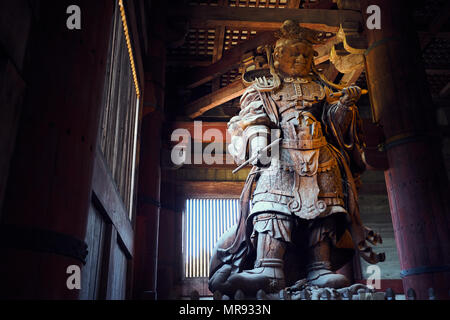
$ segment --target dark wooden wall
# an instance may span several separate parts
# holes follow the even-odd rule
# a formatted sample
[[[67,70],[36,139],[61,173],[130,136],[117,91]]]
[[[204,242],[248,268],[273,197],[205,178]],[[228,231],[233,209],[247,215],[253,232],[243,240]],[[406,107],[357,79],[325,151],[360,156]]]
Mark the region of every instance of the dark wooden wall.
[[[133,170],[138,171],[134,163],[134,144],[135,120],[141,118],[136,108],[137,100],[125,38],[122,33],[120,50],[114,50],[112,32],[123,33],[122,21],[118,9],[118,1],[1,1],[0,6],[0,151],[0,203],[1,213],[0,236],[4,262],[0,267],[2,282],[1,297],[11,298],[66,299],[124,299],[130,297],[131,290],[134,248],[134,215],[136,187],[132,191]],[[143,75],[142,62],[140,28],[146,29],[144,12],[138,13],[144,1],[126,1],[125,8],[140,88]],[[71,290],[66,286],[67,268],[71,264],[81,267],[81,290]],[[70,30],[66,27],[67,9],[71,5],[78,5],[81,10],[81,30]],[[119,83],[120,90],[113,89],[115,99],[105,89],[111,88],[111,83]],[[121,57],[118,61],[109,58],[112,52]],[[111,63],[116,67],[112,75],[108,70]],[[110,124],[114,129],[104,128]]]
[[[3,199],[12,155],[26,87],[24,71],[25,57],[30,35],[33,16],[33,8],[29,6],[26,0],[21,0],[10,3],[3,1],[0,4],[0,76],[0,155],[0,208],[2,207]]]
[[[50,2],[33,2],[36,6],[26,55],[30,58],[23,71],[27,87],[14,152],[12,156],[2,215],[2,229],[8,229],[12,224],[23,232],[16,237],[27,237],[26,228],[31,228],[40,234],[47,231],[57,232],[75,241],[84,239],[88,212],[99,117],[106,59],[113,7],[111,2],[103,1],[89,4],[90,10],[85,10],[82,30],[71,31],[66,28],[66,8],[73,3],[68,1]],[[77,298],[78,292],[68,290],[66,286],[66,268],[70,265],[81,265],[80,261],[66,256],[34,250],[13,248],[17,239],[12,238],[7,242],[4,259],[9,262],[1,266],[2,277],[6,282],[1,294],[12,297],[59,298]],[[39,236],[33,244],[30,238],[25,245],[42,247]],[[87,1],[78,1],[81,7],[89,5]],[[7,2],[13,7],[15,2]]]

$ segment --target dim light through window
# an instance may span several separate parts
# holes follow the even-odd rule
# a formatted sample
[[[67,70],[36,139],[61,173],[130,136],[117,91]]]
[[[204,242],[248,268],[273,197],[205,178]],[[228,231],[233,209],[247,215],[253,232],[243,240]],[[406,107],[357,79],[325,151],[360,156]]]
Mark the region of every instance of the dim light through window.
[[[183,216],[183,228],[184,232],[183,237],[184,274],[186,278],[201,277],[208,277],[209,273],[209,264],[214,246],[221,235],[235,224],[239,217],[240,206],[239,199],[187,199]]]

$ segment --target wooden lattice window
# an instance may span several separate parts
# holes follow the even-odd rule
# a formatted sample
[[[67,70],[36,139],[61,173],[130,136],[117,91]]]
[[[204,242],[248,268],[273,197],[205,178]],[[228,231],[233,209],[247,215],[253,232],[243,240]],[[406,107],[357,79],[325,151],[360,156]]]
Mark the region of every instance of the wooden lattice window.
[[[103,100],[103,107],[101,119],[100,136],[99,146],[126,209],[130,216],[133,206],[137,136],[139,116],[139,99],[136,90],[131,66],[129,53],[121,18],[120,11],[116,9],[107,63],[107,69]]]
[[[184,274],[185,278],[204,277],[208,277],[209,273],[209,264],[214,246],[221,235],[235,224],[238,219],[240,210],[239,199],[187,199],[183,216],[183,244]]]

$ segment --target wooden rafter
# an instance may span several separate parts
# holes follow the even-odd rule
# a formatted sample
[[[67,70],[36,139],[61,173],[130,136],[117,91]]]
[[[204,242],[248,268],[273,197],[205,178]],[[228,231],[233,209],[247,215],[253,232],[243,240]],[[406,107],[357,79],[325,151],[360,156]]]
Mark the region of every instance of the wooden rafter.
[[[254,38],[247,41],[227,51],[220,60],[205,68],[200,68],[189,77],[187,88],[193,88],[205,83],[223,74],[232,69],[241,62],[242,56],[247,52],[255,48],[259,45],[276,41],[273,32],[263,32]]]
[[[364,70],[364,66],[361,66],[361,67],[350,72],[345,74],[344,75],[341,80],[340,84],[346,86],[354,85],[356,81],[357,81]]]
[[[220,26],[216,27],[215,32],[213,56],[212,63],[216,62],[221,59],[223,54],[224,48],[225,30],[225,26]],[[226,0],[218,0],[218,6],[222,8],[226,6],[228,1]]]
[[[201,115],[207,111],[212,109],[226,102],[238,97],[242,95],[245,89],[243,82],[239,80],[237,80],[227,86],[217,90],[212,93],[205,96],[187,105],[186,110],[186,114],[192,119],[193,119]]]
[[[214,48],[213,53],[213,57],[212,61],[213,63],[219,61],[222,57],[224,48],[225,28],[224,26],[218,26],[220,27],[216,27],[215,34]]]
[[[212,61],[214,63],[222,59],[222,56],[224,51],[224,47],[225,33],[226,29],[225,26],[219,26],[215,28],[215,37],[213,54]],[[212,91],[217,91],[220,87],[220,78],[217,78],[213,80],[212,85]],[[218,2],[218,6],[220,7],[224,7],[225,6],[227,1],[223,0],[219,0]]]
[[[288,4],[288,8],[292,8],[297,9],[299,8],[301,1],[302,0],[289,0]]]
[[[350,22],[357,26],[362,22],[361,13],[351,10],[304,9],[286,8],[281,9],[273,8],[255,8],[200,6],[180,7],[175,6],[169,9],[169,16],[174,17],[181,17],[189,19],[191,27],[215,27],[220,25],[230,27],[241,27],[272,30],[278,29],[283,21],[289,19],[301,21],[301,25],[309,28],[326,32],[337,32],[341,24]]]
[[[339,72],[336,68],[332,63],[330,63],[324,72],[324,74],[325,78],[332,82],[335,80],[339,73]]]
[[[211,61],[209,58],[208,60],[204,59],[200,60],[189,57],[169,57],[171,58],[167,59],[166,65],[169,66],[185,66],[187,65],[191,67],[207,67],[211,65]]]

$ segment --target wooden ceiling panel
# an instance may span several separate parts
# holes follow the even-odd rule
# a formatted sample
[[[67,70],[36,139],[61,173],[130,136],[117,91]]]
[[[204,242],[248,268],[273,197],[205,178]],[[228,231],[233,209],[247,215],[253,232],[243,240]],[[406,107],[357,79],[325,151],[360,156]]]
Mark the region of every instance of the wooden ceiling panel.
[[[224,46],[224,50],[228,50],[248,40],[253,39],[257,35],[258,31],[244,28],[226,28],[225,33]]]
[[[238,69],[233,69],[224,74],[220,77],[220,87],[225,87],[235,81],[241,79],[241,75]]]
[[[169,16],[175,19],[179,18],[189,20],[191,27],[200,28],[207,28],[211,27],[224,26],[232,28],[249,28],[255,30],[276,30],[281,26],[282,22],[288,19],[302,21],[302,25],[309,28],[321,31],[330,32],[337,32],[340,25],[345,23],[351,25],[359,26],[362,22],[362,18],[359,12],[351,10],[304,9],[288,8],[279,8],[239,7],[224,6],[226,7],[202,5],[204,6],[190,6],[182,7],[174,6],[169,9]]]
[[[193,28],[189,29],[184,42],[180,47],[176,48],[172,48],[168,50],[169,59],[172,57],[183,57],[185,58],[190,56],[195,57],[202,59],[207,56],[212,56],[214,50],[215,32],[215,28],[202,29],[196,28],[198,29]]]

